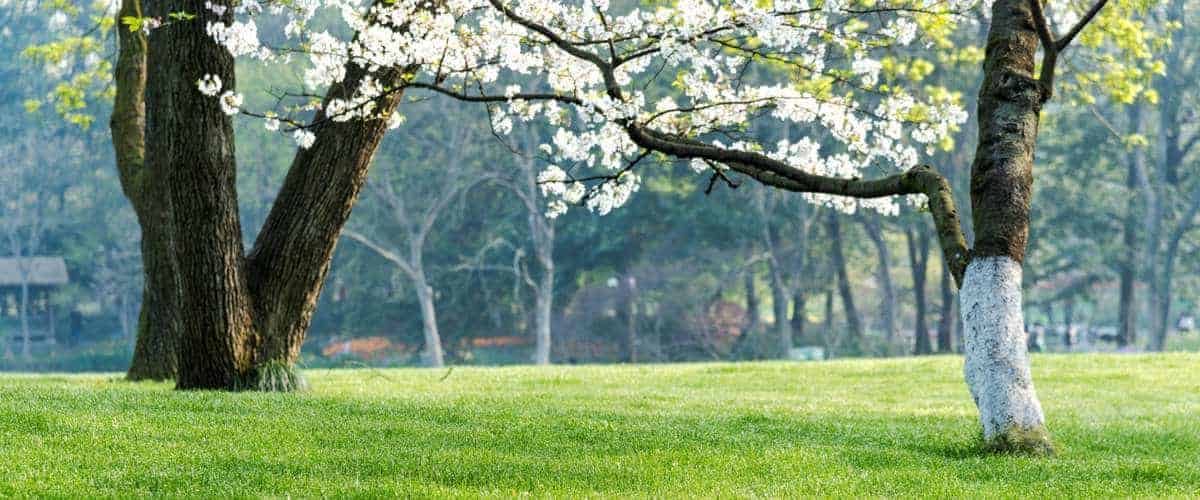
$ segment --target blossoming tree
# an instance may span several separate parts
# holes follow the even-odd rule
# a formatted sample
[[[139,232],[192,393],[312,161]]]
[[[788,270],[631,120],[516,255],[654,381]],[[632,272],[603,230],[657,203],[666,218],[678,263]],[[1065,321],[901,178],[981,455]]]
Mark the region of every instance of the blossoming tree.
[[[383,132],[400,122],[395,112],[403,92],[414,90],[487,105],[496,133],[509,133],[514,120],[541,120],[558,127],[552,142],[539,146],[549,166],[539,175],[551,218],[578,204],[601,214],[620,207],[639,187],[639,170],[656,160],[683,159],[712,183],[732,183],[738,174],[841,210],[869,209],[892,214],[904,203],[927,205],[945,259],[961,289],[966,349],[966,376],[988,442],[999,448],[1045,453],[1051,450],[1025,352],[1020,284],[1030,209],[1033,159],[1040,108],[1051,95],[1058,56],[1104,5],[1054,4],[1066,33],[1057,38],[1039,0],[995,0],[986,16],[965,0],[897,0],[886,2],[780,0],[775,2],[686,0],[654,8],[609,5],[607,1],[495,0],[293,0],[281,2],[164,0],[125,22],[148,33],[146,161],[173,207],[170,223],[181,290],[180,388],[228,388],[246,384],[265,389],[293,387],[298,381],[291,371],[338,237],[365,178],[372,154]],[[972,169],[971,196],[976,238],[971,248],[964,237],[948,181],[919,159],[935,147],[943,147],[966,116],[951,95],[881,79],[878,55],[983,19],[989,23],[978,109],[979,143]],[[249,254],[243,255],[236,201],[232,117],[237,114],[259,117],[269,129],[289,134],[300,147],[271,213]],[[276,110],[244,110],[233,71],[237,56],[303,69],[304,87],[280,95]],[[261,15],[281,18],[283,45],[261,43],[258,28]],[[797,134],[767,138],[747,131],[768,129],[784,123]]]

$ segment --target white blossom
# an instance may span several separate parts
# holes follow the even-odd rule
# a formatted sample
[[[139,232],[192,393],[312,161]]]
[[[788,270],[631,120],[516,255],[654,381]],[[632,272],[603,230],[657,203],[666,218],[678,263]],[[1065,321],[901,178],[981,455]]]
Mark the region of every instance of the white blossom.
[[[316,137],[312,132],[304,129],[297,129],[293,134],[293,138],[298,146],[302,149],[308,149],[315,143]]]
[[[207,74],[197,82],[198,90],[204,95],[211,97],[219,95],[222,89],[222,82],[219,76],[212,74]]]
[[[240,108],[243,103],[243,95],[232,90],[228,90],[221,94],[219,101],[222,111],[227,115],[235,115],[240,112]]]
[[[452,93],[486,95],[494,131],[509,135],[516,120],[541,122],[556,127],[551,140],[536,147],[553,163],[539,174],[539,188],[548,199],[547,216],[557,216],[576,204],[602,215],[622,205],[640,188],[640,175],[629,167],[644,151],[629,136],[633,125],[723,148],[763,154],[809,174],[843,178],[864,178],[910,168],[958,130],[966,111],[918,85],[889,84],[886,92],[870,91],[880,84],[881,56],[920,39],[922,12],[964,10],[976,0],[908,0],[877,12],[847,0],[680,0],[674,3],[629,4],[613,9],[608,0],[505,0],[510,16],[485,0],[449,0],[432,4],[419,0],[292,0],[264,4],[246,0],[234,8],[232,19],[208,25],[209,35],[236,56],[299,68],[304,87],[294,94],[308,95],[347,81],[347,74],[366,75],[322,110],[332,121],[385,120],[389,129],[401,126],[403,115],[377,107],[388,90],[381,75],[403,73],[404,79]],[[851,200],[828,195],[805,194],[807,200],[849,211],[864,208],[892,214],[900,207],[895,199]],[[291,45],[277,58],[261,43],[255,16],[268,14],[281,18],[260,24],[281,30],[265,37]],[[730,167],[697,157],[688,164],[697,175]],[[589,58],[611,59],[613,53],[626,55],[607,77]],[[527,23],[541,25],[573,48],[566,51]],[[316,138],[303,128],[292,135],[300,147],[310,147]],[[314,102],[288,103],[288,113],[318,109]],[[207,96],[221,91],[220,81],[197,83]],[[714,139],[737,136],[737,143],[724,145]],[[269,115],[267,128],[278,129],[278,118]],[[545,100],[530,96],[556,94],[560,99]],[[289,62],[291,51],[307,55]]]

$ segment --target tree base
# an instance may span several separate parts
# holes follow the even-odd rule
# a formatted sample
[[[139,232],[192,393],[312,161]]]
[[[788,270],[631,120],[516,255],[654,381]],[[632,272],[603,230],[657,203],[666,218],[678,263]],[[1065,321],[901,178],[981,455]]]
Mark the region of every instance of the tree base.
[[[1050,457],[1055,455],[1056,451],[1049,432],[1042,426],[1029,429],[1022,429],[1014,426],[984,441],[984,449],[992,453],[1044,457]]]
[[[149,370],[138,367],[132,367],[126,374],[125,380],[129,382],[166,382],[174,379],[174,373],[169,374],[159,370]]]
[[[294,364],[282,361],[270,361],[256,367],[253,373],[239,384],[238,390],[266,392],[293,392],[306,390],[308,386],[306,381]]]

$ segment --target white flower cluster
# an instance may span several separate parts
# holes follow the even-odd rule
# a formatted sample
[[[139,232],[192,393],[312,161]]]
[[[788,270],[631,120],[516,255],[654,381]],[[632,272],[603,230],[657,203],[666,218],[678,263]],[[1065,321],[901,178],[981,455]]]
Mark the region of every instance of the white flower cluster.
[[[212,74],[207,74],[196,82],[199,92],[206,96],[213,97],[217,97],[220,108],[226,114],[231,116],[238,114],[243,103],[243,95],[230,89],[222,93],[222,82],[219,76]]]
[[[812,174],[850,178],[889,173],[916,165],[920,156],[951,135],[967,116],[959,107],[921,95],[919,86],[881,85],[883,64],[873,55],[908,45],[919,37],[918,14],[969,9],[977,0],[897,0],[876,11],[847,0],[680,0],[672,4],[613,8],[604,0],[474,0],[365,2],[361,0],[294,0],[271,4],[269,12],[286,18],[261,25],[282,26],[281,39],[292,40],[308,59],[303,74],[307,94],[343,81],[353,65],[375,74],[383,69],[404,71],[406,79],[452,93],[491,97],[492,127],[499,134],[511,133],[516,123],[538,119],[559,127],[551,142],[539,148],[554,163],[539,178],[543,192],[551,199],[548,215],[560,215],[569,205],[582,204],[602,215],[623,204],[641,183],[628,164],[642,153],[628,133],[633,125],[729,148],[761,152]],[[209,25],[209,34],[236,56],[287,62],[262,47],[254,17],[262,8],[234,12],[248,18]],[[374,78],[366,78],[350,99],[329,100],[322,111],[330,120],[386,119],[395,127],[400,118],[379,116],[374,104],[385,91]],[[893,213],[898,206],[894,200],[855,202],[811,194],[808,199],[851,211],[860,206]],[[312,133],[296,129],[293,137],[302,148],[312,146]],[[724,167],[697,159],[690,164],[697,173]],[[566,171],[589,172],[584,178],[603,180],[586,184],[568,177]],[[737,133],[740,141],[727,147],[714,139]],[[221,85],[202,82],[199,90],[213,96]],[[321,10],[321,31],[308,28]],[[754,140],[745,130],[771,130]],[[328,20],[339,20],[344,26],[331,26]]]

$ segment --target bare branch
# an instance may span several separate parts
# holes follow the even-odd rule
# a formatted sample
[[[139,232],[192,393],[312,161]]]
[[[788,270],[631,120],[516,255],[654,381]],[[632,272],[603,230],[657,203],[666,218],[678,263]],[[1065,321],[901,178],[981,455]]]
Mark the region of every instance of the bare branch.
[[[411,265],[395,251],[375,242],[371,239],[360,233],[348,228],[344,228],[341,235],[359,243],[386,260],[395,265],[411,277],[415,274]]]
[[[577,105],[582,105],[582,101],[576,97],[550,93],[518,93],[511,96],[487,95],[471,95],[427,83],[411,82],[405,85],[410,88],[425,89],[448,96],[457,100],[468,102],[501,103],[516,100],[538,101],[551,100]]]
[[[1056,42],[1055,50],[1060,52],[1066,48],[1086,25],[1090,23],[1103,7],[1107,4],[1108,0],[1098,0],[1068,32],[1067,34]]]

